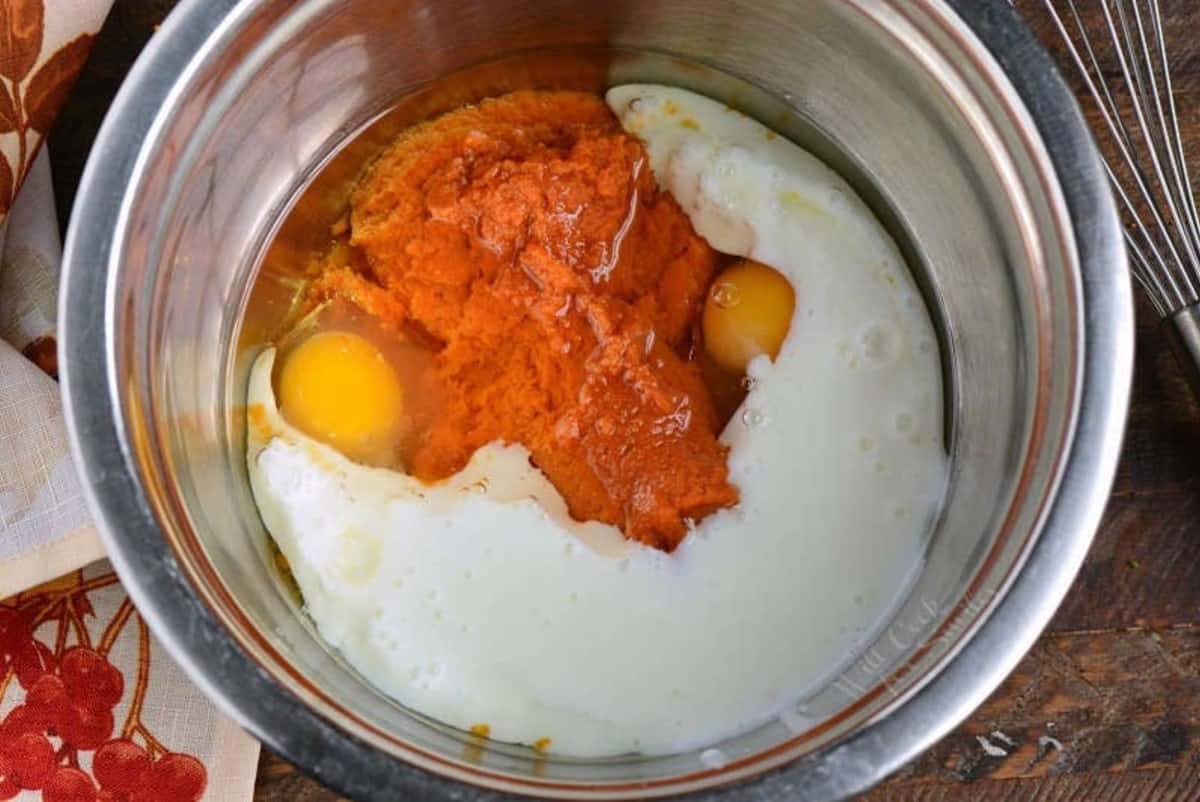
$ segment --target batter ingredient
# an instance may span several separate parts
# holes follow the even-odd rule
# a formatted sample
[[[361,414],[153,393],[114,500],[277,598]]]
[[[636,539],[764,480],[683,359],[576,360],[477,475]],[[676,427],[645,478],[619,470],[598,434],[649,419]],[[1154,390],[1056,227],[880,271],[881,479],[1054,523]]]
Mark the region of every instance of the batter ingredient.
[[[357,461],[369,464],[386,464],[397,443],[405,421],[402,385],[382,353],[363,337],[347,331],[325,331],[313,335],[296,347],[284,364],[279,380],[281,412],[301,431],[333,446]]]
[[[438,408],[404,468],[424,481],[445,479],[463,468],[477,449],[493,441],[522,444],[565,499],[573,518],[617,524],[626,536],[668,551],[678,546],[691,522],[738,500],[727,475],[726,448],[717,441],[720,423],[697,365],[688,358],[705,292],[720,262],[671,197],[657,188],[642,143],[623,131],[601,98],[573,92],[518,92],[445,115],[402,135],[368,171],[352,198],[351,243],[366,255],[366,271],[346,265],[328,271],[315,287],[321,297],[341,297],[398,327],[414,326],[437,343]]]
[[[789,331],[795,307],[795,292],[787,279],[777,271],[763,264],[748,259],[739,261],[722,272],[710,286],[702,317],[703,340],[707,351],[718,365],[734,375],[743,375],[751,360],[765,353],[773,360],[778,354]]]

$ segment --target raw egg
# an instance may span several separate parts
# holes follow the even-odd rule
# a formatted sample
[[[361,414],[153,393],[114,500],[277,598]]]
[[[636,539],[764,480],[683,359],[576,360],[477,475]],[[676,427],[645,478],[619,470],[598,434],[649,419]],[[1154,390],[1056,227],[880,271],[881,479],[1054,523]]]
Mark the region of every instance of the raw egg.
[[[278,383],[281,411],[290,423],[308,435],[338,450],[354,461],[375,465],[389,462],[402,432],[404,408],[403,390],[395,371],[376,347],[360,335],[343,331],[324,331],[312,335],[292,350],[283,364]]]
[[[766,354],[773,360],[778,355],[789,330],[795,306],[795,294],[791,283],[779,272],[756,261],[745,259],[739,261],[721,273],[711,285],[703,311],[702,326],[705,348],[715,361],[726,370],[739,374],[744,372],[749,362],[759,355]]]

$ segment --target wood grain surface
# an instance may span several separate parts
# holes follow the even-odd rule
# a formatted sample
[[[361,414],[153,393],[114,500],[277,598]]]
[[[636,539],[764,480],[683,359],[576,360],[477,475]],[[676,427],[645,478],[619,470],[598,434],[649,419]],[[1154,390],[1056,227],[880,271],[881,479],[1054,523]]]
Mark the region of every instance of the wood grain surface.
[[[1075,800],[1081,802],[1141,802],[1200,799],[1200,412],[1179,376],[1149,304],[1139,298],[1133,405],[1119,472],[1108,511],[1085,566],[1049,628],[1017,670],[973,716],[939,744],[862,798],[871,802],[978,800]],[[61,215],[65,223],[76,182],[103,113],[138,52],[173,4],[172,0],[118,0],[50,143]],[[1172,0],[1165,2],[1184,135],[1193,158],[1200,159],[1200,1]],[[327,802],[338,798],[273,755],[263,752],[255,798],[261,802]],[[1053,41],[1038,0],[1017,2],[1044,41]],[[1098,0],[1081,1],[1094,12]]]

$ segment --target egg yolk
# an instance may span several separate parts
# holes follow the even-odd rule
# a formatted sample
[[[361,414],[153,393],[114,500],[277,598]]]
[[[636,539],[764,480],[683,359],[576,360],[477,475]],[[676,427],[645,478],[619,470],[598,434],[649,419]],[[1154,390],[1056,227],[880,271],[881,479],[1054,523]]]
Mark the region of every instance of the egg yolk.
[[[716,363],[726,370],[739,374],[744,372],[749,362],[761,354],[776,358],[789,330],[795,306],[795,292],[789,281],[775,269],[751,260],[741,260],[720,273],[710,287],[702,315],[702,330],[705,348]]]
[[[340,331],[327,331],[312,335],[290,352],[283,365],[278,382],[281,412],[288,421],[306,434],[338,450],[352,460],[378,466],[392,461],[403,423],[403,390],[395,372],[376,347],[359,335]]]

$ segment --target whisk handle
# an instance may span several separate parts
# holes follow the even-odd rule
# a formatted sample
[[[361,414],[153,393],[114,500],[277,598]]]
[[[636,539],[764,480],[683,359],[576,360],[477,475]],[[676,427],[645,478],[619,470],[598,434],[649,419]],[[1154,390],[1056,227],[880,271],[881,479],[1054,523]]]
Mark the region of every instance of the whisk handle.
[[[1200,401],[1200,303],[1183,308],[1164,319],[1164,327],[1176,357],[1195,397]]]

